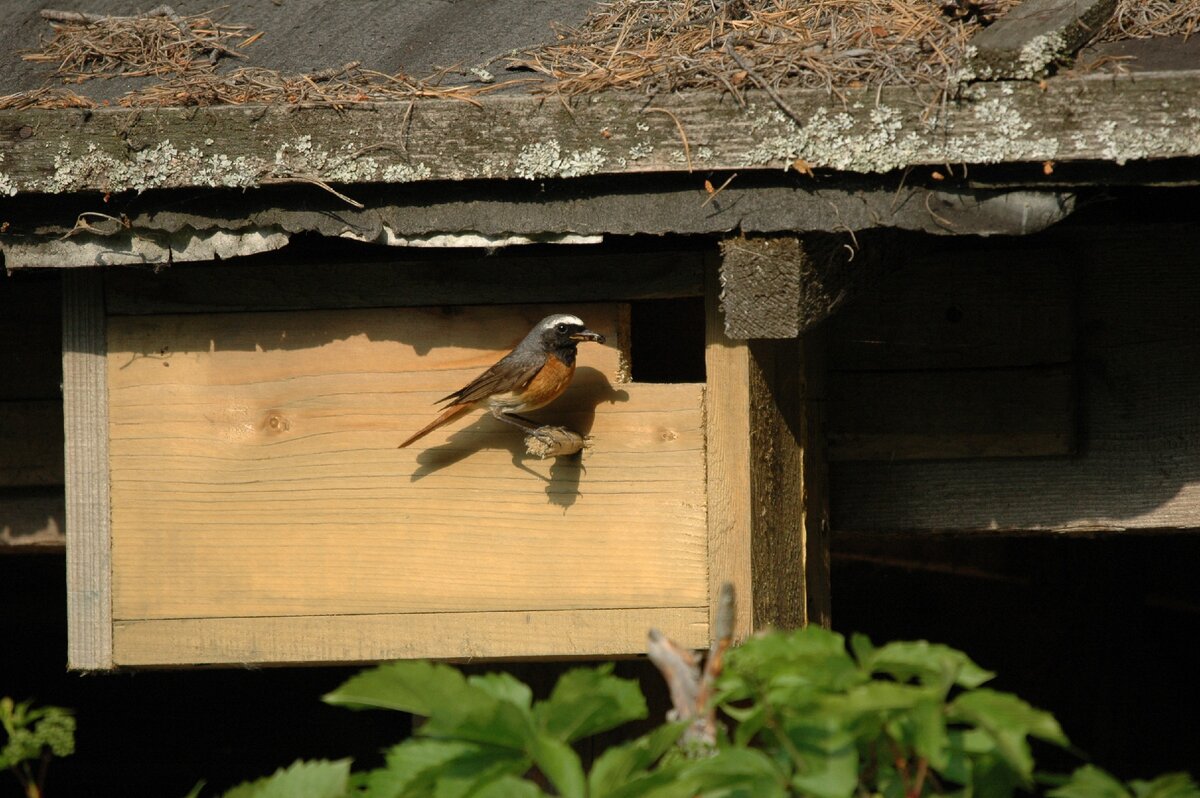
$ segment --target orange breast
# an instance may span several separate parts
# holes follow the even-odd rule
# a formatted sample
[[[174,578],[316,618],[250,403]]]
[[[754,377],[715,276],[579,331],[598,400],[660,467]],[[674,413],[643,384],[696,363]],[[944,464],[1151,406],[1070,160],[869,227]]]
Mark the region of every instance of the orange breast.
[[[545,365],[532,380],[524,391],[519,394],[523,403],[513,411],[522,412],[537,409],[551,402],[564,392],[571,380],[575,369],[575,364],[568,365],[553,355],[549,355]]]

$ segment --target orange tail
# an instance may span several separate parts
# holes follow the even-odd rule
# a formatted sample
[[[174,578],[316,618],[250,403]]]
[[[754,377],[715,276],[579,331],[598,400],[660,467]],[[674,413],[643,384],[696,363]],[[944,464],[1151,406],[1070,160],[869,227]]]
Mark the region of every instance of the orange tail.
[[[429,424],[400,444],[398,448],[404,448],[427,435],[434,430],[452,420],[461,414],[473,408],[474,404],[452,404],[446,408]]]

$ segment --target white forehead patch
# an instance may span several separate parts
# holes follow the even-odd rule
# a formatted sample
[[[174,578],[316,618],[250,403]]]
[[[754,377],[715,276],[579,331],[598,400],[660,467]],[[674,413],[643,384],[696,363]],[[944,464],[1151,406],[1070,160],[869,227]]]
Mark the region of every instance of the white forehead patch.
[[[558,314],[547,318],[541,325],[543,329],[550,329],[561,323],[572,325],[584,326],[583,322],[579,317],[568,314]]]

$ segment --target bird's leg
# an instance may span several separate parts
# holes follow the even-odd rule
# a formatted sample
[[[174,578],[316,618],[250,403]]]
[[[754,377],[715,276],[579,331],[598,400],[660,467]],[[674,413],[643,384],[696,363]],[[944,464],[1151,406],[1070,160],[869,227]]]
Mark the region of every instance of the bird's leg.
[[[535,434],[541,425],[531,420],[519,415],[500,409],[496,409],[491,412],[495,418],[518,427],[527,433],[531,434]]]

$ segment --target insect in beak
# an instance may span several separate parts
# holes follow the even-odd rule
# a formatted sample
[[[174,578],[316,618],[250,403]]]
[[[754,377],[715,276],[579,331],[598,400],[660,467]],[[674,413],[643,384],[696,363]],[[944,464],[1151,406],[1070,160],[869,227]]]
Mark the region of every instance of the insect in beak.
[[[571,334],[570,339],[577,341],[593,341],[601,344],[605,343],[605,336],[587,329],[582,330]]]

